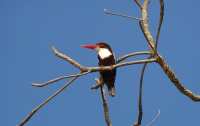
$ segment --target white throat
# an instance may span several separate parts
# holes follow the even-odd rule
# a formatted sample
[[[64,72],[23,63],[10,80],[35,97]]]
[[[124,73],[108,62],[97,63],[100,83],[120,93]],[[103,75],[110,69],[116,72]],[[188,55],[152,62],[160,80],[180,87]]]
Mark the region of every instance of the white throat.
[[[98,50],[98,54],[102,60],[103,59],[104,59],[112,55],[112,53],[106,48],[99,48]]]

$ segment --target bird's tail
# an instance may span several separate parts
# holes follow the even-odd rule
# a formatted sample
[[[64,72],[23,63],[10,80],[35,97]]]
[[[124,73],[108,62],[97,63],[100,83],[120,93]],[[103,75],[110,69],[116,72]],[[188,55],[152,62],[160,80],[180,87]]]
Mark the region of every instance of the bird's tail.
[[[115,87],[110,87],[112,88],[108,88],[109,95],[113,97],[115,96]]]

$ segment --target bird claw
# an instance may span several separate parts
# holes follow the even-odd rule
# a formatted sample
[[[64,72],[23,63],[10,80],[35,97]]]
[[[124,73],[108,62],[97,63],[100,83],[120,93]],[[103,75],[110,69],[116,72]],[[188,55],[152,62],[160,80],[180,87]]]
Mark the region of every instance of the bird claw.
[[[92,91],[94,89],[98,89],[99,87],[103,85],[103,83],[100,78],[95,78],[96,84],[91,87]]]
[[[102,85],[95,84],[97,85],[93,85],[91,88],[92,90],[97,89]]]

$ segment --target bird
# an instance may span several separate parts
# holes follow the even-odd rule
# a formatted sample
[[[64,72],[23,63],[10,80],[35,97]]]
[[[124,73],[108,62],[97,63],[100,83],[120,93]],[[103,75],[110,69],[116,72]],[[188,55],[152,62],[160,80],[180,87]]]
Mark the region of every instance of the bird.
[[[116,64],[116,62],[115,57],[110,45],[105,42],[99,42],[95,44],[89,44],[81,45],[81,47],[89,49],[95,50],[97,54],[98,60],[99,61],[98,64],[100,67],[103,66],[108,66]],[[100,79],[102,79],[104,85],[105,83],[106,85],[110,96],[114,97],[115,95],[115,84],[116,72],[116,68],[115,68],[111,70],[102,71],[98,72],[100,73]],[[95,86],[98,88],[100,85]]]

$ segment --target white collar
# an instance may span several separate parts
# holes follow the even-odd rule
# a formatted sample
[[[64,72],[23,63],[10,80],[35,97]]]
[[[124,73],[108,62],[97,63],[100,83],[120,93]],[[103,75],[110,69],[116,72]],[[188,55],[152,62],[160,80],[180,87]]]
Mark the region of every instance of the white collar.
[[[98,54],[102,60],[103,59],[104,59],[112,55],[111,51],[109,49],[105,48],[101,48],[98,50]]]

